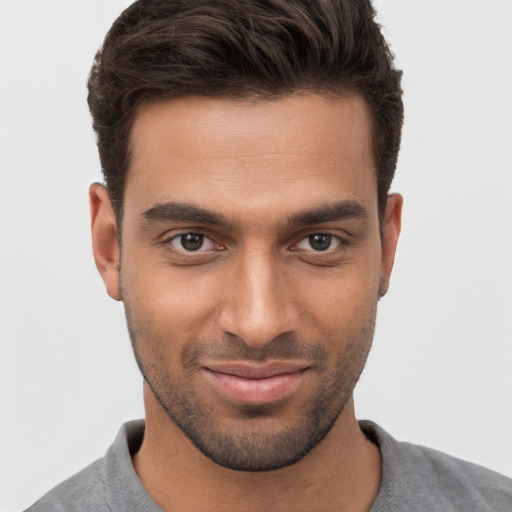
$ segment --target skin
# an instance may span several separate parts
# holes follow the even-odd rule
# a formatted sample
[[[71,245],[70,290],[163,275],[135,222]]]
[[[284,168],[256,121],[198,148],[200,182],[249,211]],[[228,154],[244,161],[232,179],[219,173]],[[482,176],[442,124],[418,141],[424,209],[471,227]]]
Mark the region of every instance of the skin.
[[[368,510],[377,494],[381,476],[380,451],[361,433],[355,418],[352,394],[370,349],[378,299],[387,289],[400,229],[402,197],[391,194],[381,226],[378,217],[376,171],[371,148],[371,118],[365,101],[357,94],[330,98],[313,94],[296,94],[276,100],[248,102],[190,97],[147,104],[138,111],[132,131],[133,158],[125,190],[121,253],[117,243],[118,228],[106,190],[97,183],[90,188],[93,246],[96,263],[111,298],[124,301],[132,343],[145,380],[146,433],[141,448],[134,458],[134,467],[148,492],[163,510],[323,510]],[[282,397],[263,403],[246,403],[223,393],[208,368],[219,360],[258,366],[277,361],[301,365],[296,384]],[[204,236],[200,250],[186,252],[181,235],[189,232]],[[318,234],[328,248],[319,251],[313,235]],[[203,209],[190,220],[190,206]],[[310,447],[305,439],[322,430]]]

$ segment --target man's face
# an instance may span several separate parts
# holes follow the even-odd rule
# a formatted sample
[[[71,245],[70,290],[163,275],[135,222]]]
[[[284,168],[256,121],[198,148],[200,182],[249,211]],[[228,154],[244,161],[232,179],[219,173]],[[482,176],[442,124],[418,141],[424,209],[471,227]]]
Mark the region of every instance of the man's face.
[[[330,99],[317,95],[295,95],[273,101],[237,102],[221,99],[187,98],[145,105],[138,113],[132,131],[133,156],[124,199],[120,288],[137,361],[151,390],[170,419],[214,462],[233,469],[254,471],[279,468],[296,462],[327,435],[350,396],[364,366],[372,340],[379,291],[387,286],[398,230],[400,209],[391,200],[381,241],[377,205],[376,172],[371,149],[371,122],[366,104],[358,95]]]

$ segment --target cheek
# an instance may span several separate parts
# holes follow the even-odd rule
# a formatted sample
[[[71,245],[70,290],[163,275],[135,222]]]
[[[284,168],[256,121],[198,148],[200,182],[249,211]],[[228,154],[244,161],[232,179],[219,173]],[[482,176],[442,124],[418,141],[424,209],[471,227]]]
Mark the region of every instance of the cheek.
[[[134,257],[128,265],[122,267],[122,280],[123,299],[129,312],[132,325],[149,342],[150,338],[160,345],[159,351],[164,352],[170,346],[175,347],[207,336],[212,328],[212,322],[215,317],[215,306],[218,302],[215,291],[217,286],[214,277],[206,274],[198,275],[185,269],[174,270],[168,265],[159,263],[148,266],[148,260],[141,261],[139,265]]]
[[[312,335],[316,332],[326,339],[350,339],[358,336],[358,333],[372,322],[378,298],[380,267],[379,260],[373,255],[346,266],[334,269],[328,272],[318,272],[314,279],[310,279],[310,293],[301,294],[303,298],[301,307],[304,327],[310,326]]]

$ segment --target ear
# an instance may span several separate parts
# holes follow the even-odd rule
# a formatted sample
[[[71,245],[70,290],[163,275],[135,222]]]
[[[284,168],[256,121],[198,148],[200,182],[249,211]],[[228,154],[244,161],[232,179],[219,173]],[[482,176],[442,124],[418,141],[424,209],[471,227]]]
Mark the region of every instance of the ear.
[[[91,221],[92,244],[94,257],[97,268],[105,284],[108,295],[115,300],[122,300],[120,289],[119,272],[120,252],[118,244],[117,229],[117,223],[113,208],[107,191],[105,187],[98,183],[94,183],[90,186],[89,193]]]
[[[393,266],[396,250],[401,228],[401,221],[403,198],[400,194],[391,194],[388,198],[387,205],[383,221],[382,232],[382,252],[381,271],[379,292],[381,297],[385,295],[389,286],[390,277]]]

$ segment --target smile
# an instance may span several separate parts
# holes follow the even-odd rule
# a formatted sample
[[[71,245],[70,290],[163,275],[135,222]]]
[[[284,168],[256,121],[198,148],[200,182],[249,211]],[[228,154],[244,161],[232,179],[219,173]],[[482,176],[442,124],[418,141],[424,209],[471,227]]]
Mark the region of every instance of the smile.
[[[205,375],[216,388],[229,398],[241,403],[253,405],[260,405],[274,402],[287,397],[297,390],[301,383],[308,367],[304,365],[289,363],[276,362],[258,366],[241,363],[213,364],[203,367]]]

